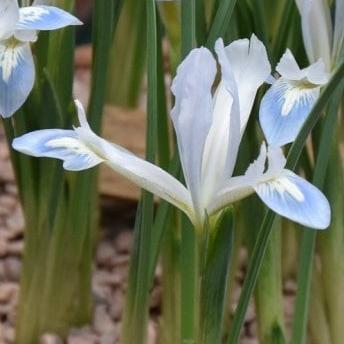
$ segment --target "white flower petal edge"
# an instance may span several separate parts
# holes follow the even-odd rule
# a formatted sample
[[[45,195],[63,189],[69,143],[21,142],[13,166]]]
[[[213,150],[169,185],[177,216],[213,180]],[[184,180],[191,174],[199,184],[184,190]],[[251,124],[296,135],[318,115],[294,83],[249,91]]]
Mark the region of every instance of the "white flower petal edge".
[[[263,98],[260,105],[259,117],[261,126],[269,145],[276,146],[281,146],[294,141],[301,128],[309,114],[320,93],[320,87],[328,82],[329,76],[323,62],[319,60],[306,68],[300,69],[291,52],[287,50],[276,67],[281,76],[270,88],[266,93]]]
[[[177,70],[177,74],[172,84],[172,91],[175,96],[175,105],[171,112],[171,116],[177,137],[180,157],[187,186],[191,193],[194,206],[198,213],[202,213],[201,196],[201,178],[202,160],[205,142],[212,122],[212,113],[213,103],[211,90],[216,74],[216,62],[209,49],[203,48],[193,49],[180,65]]]
[[[257,90],[269,76],[271,70],[264,45],[253,34],[250,40],[246,39],[236,41],[225,47],[222,39],[220,38],[216,41],[215,49],[221,69],[221,81],[215,93],[212,120],[212,124],[207,137],[203,156],[202,169],[202,192],[204,196],[204,204],[211,203],[214,195],[225,181],[232,175],[234,168],[241,139],[249,117]]]
[[[33,86],[35,73],[33,60],[30,47],[28,43],[11,43],[10,41],[0,45],[0,114],[6,118],[10,117],[24,103],[30,92]]]
[[[231,178],[227,186],[218,195],[210,212],[215,212],[223,207],[224,205],[246,197],[255,192],[268,207],[280,215],[299,223],[305,226],[316,229],[325,229],[330,225],[331,212],[329,204],[323,193],[311,184],[294,173],[284,168],[286,162],[281,148],[276,148],[270,147],[268,152],[263,144],[261,151],[256,161],[251,164],[244,176],[240,176]],[[265,172],[265,167],[266,159],[268,159],[268,167]]]
[[[253,34],[250,39],[243,39],[237,40],[225,47],[221,46],[221,39],[216,44],[216,49],[222,69],[230,70],[234,78],[238,94],[240,110],[240,118],[241,134],[243,134],[247,124],[258,88],[267,80],[271,72],[271,67],[268,58],[266,49],[262,42]],[[223,58],[219,58],[222,53]]]
[[[0,41],[4,40],[8,38],[12,35],[19,17],[19,10],[17,0],[1,0],[0,3]]]
[[[326,65],[327,71],[330,71],[331,65],[332,34],[332,29],[330,11],[328,6],[325,0],[296,0],[301,17],[302,33],[306,51],[310,62],[313,63],[321,57]]]
[[[90,168],[102,162],[106,163],[112,169],[130,180],[139,186],[153,193],[184,211],[190,218],[194,222],[191,199],[190,195],[186,188],[176,179],[160,168],[136,156],[120,147],[109,142],[101,138],[92,132],[87,122],[85,114],[80,102],[76,101],[76,105],[78,109],[78,115],[81,126],[72,130],[47,129],[35,131],[14,139],[12,145],[14,149],[23,153],[37,157],[48,157],[60,159],[64,161],[65,170],[78,171]]]
[[[23,7],[19,9],[19,20],[17,24],[17,30],[53,30],[62,28],[71,25],[82,25],[82,22],[74,16],[67,12],[59,8],[52,6],[31,6],[29,7]]]

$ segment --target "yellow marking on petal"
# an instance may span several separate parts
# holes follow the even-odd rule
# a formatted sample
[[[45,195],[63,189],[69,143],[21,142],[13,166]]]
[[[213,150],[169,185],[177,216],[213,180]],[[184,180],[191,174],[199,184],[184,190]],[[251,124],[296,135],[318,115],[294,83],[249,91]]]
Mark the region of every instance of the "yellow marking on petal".
[[[0,46],[0,53],[1,59],[0,63],[2,70],[2,77],[5,82],[8,82],[13,71],[17,66],[20,60],[23,56],[22,53],[23,53],[21,49],[18,49],[22,43],[13,37],[9,38],[11,39],[6,40],[4,44]]]

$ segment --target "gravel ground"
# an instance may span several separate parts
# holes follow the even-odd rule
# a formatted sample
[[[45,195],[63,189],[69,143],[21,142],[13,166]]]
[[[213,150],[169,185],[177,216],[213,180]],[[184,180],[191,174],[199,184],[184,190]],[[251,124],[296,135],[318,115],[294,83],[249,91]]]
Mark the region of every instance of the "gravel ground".
[[[103,197],[101,202],[102,214],[101,238],[96,250],[92,283],[94,300],[94,307],[93,322],[86,327],[77,329],[71,329],[66,344],[108,344],[119,343],[119,337],[129,261],[130,249],[132,241],[132,227],[135,214],[135,204],[118,201]],[[9,154],[3,132],[0,127],[0,344],[14,344],[15,331],[16,307],[19,289],[19,281],[22,263],[21,261],[23,249],[24,229],[23,215],[18,200],[18,196],[13,173],[9,159]],[[151,294],[151,316],[149,322],[149,344],[157,344],[157,332],[161,303],[162,290],[160,283],[160,274],[158,268]],[[252,304],[247,314],[241,344],[257,344],[257,328],[254,307]],[[294,283],[290,282],[285,285],[285,309],[288,329],[292,313],[292,302],[295,292]],[[237,275],[237,287],[234,293],[234,304],[237,303],[244,274],[244,257],[241,268]],[[41,339],[40,344],[64,344],[62,340],[53,334],[45,334]]]

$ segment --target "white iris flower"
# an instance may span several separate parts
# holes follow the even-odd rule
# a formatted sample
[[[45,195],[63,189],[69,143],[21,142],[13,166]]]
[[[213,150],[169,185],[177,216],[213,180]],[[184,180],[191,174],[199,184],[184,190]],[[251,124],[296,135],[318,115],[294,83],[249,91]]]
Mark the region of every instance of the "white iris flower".
[[[305,48],[311,65],[301,70],[289,49],[285,52],[276,68],[280,76],[272,85],[262,100],[259,114],[261,125],[269,145],[280,146],[294,141],[318,97],[322,86],[326,84],[334,67],[343,57],[344,23],[344,0],[337,0],[335,17],[334,32],[327,0],[296,0],[301,17],[302,31]]]
[[[82,24],[78,19],[67,12],[53,6],[35,5],[28,7],[19,8],[16,0],[1,0],[0,3],[0,115],[5,118],[9,117],[22,106],[32,89],[34,84],[35,76],[35,69],[30,43],[37,41],[37,35],[39,30],[55,30],[70,25],[78,25]]]
[[[153,193],[184,211],[197,228],[202,228],[207,214],[212,215],[232,203],[255,193],[259,196],[264,203],[279,214],[309,227],[321,229],[326,228],[330,221],[330,208],[328,202],[322,193],[312,185],[285,168],[286,161],[280,148],[268,148],[263,144],[258,158],[248,168],[245,174],[240,176],[232,176],[241,139],[248,120],[257,90],[270,74],[270,66],[264,45],[254,36],[250,39],[237,40],[225,48],[221,39],[216,42],[216,50],[221,69],[221,80],[213,95],[212,91],[217,71],[216,61],[210,51],[204,47],[192,50],[179,67],[172,85],[172,91],[175,97],[175,105],[171,112],[171,116],[177,136],[178,145],[186,186],[165,171],[151,163],[139,158],[126,150],[99,137],[89,128],[83,108],[80,103],[76,101],[80,126],[71,130],[49,129],[32,132],[15,139],[12,148],[32,156],[57,158],[63,160],[65,169],[74,171],[88,169],[103,162],[111,168],[143,188]]]

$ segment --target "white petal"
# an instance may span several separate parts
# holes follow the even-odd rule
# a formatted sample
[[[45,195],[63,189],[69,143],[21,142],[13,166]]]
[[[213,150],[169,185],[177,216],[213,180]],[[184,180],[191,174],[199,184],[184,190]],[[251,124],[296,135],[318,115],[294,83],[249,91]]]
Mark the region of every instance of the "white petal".
[[[212,120],[212,97],[211,90],[216,74],[216,63],[210,51],[205,48],[193,49],[180,65],[177,70],[177,74],[172,85],[172,91],[175,96],[175,105],[171,112],[172,119],[176,133],[178,142],[178,146],[186,182],[191,193],[195,207],[201,212],[200,197],[201,169],[202,158],[205,142]]]
[[[327,83],[329,79],[329,74],[326,69],[325,65],[321,58],[316,61],[306,68],[300,69],[291,51],[288,48],[280,60],[276,67],[276,71],[285,79],[293,81],[301,81],[308,82],[314,85],[323,85]]]
[[[328,227],[330,223],[331,212],[329,204],[325,196],[315,187],[289,170],[284,170],[282,174],[277,178],[267,182],[259,184],[255,188],[258,195],[267,206],[280,215],[286,217],[307,227],[318,229],[324,229]]]
[[[19,16],[19,10],[17,0],[1,0],[0,3],[0,41],[9,38],[13,33],[15,29]]]
[[[330,76],[326,69],[326,67],[322,59],[319,59],[319,60],[312,64],[308,67],[304,69],[303,70],[305,76],[309,82],[315,85],[325,85],[329,80]]]
[[[64,161],[63,167],[67,170],[74,171],[79,171],[93,167],[104,161],[104,160],[87,147],[78,137],[75,131],[71,130],[53,129],[46,129],[31,132],[15,139],[12,144],[13,148],[25,154],[37,157],[47,157],[60,159]]]
[[[32,6],[20,8],[20,14],[19,21],[17,25],[17,30],[53,30],[65,27],[71,25],[80,25],[83,23],[81,21],[69,13],[63,10],[56,7],[50,6]]]
[[[294,57],[292,53],[288,48],[285,53],[282,56],[279,62],[276,67],[276,71],[283,77],[290,80],[300,80],[304,77],[304,73],[301,70]]]
[[[254,187],[258,181],[262,180],[265,170],[265,165],[267,157],[267,150],[265,144],[262,144],[258,158],[252,163],[250,165],[244,175],[230,178],[223,186],[219,191],[216,196],[209,205],[207,209],[208,214],[212,214],[229,205],[230,204],[240,200],[254,193]]]
[[[14,33],[15,38],[20,41],[25,42],[36,42],[38,37],[38,32],[35,30],[16,30]]]
[[[214,99],[213,120],[205,144],[202,162],[202,189],[203,203],[206,204],[211,201],[212,198],[217,191],[222,182],[230,177],[232,173],[232,169],[229,165],[230,160],[228,154],[230,141],[229,138],[231,134],[231,116],[233,101],[233,97],[227,90],[223,82],[221,82],[216,92]],[[239,135],[240,129],[240,122],[238,122],[237,132]]]
[[[283,78],[279,78],[271,87],[264,96],[260,105],[259,117],[261,126],[269,145],[277,146],[281,146],[294,141],[311,110],[319,95],[319,87],[308,88],[310,87],[303,88]]]
[[[10,40],[0,45],[0,114],[4,117],[9,117],[22,106],[32,89],[34,83],[35,73],[34,64],[30,47],[28,43],[13,43],[15,42]]]
[[[286,162],[282,149],[279,147],[270,147],[266,148],[265,143],[263,143],[260,150],[258,158],[250,164],[244,175],[230,178],[229,180],[218,193],[211,204],[210,203],[207,210],[209,214],[215,213],[221,209],[227,206],[231,203],[238,201],[250,195],[255,192],[255,187],[261,183],[275,178],[281,174],[285,166]],[[266,161],[268,158],[268,167],[266,171]]]
[[[331,42],[332,36],[332,31],[330,13],[328,5],[325,0],[303,0],[299,2],[299,8],[301,16],[302,30],[304,43],[308,57],[310,62],[313,63],[321,57],[324,62],[328,71],[330,71],[331,65],[331,50],[332,46]]]
[[[12,144],[13,148],[26,154],[38,157],[48,157],[60,159],[64,161],[63,165],[66,170],[77,171],[90,168],[102,162],[105,163],[118,173],[127,178],[139,186],[153,193],[181,209],[190,217],[191,221],[195,221],[190,194],[184,186],[179,181],[162,169],[107,141],[101,138],[91,131],[87,123],[84,122],[82,127],[71,130],[48,129],[32,132],[15,139]],[[79,118],[85,119],[83,110],[78,103]]]
[[[232,71],[237,87],[240,105],[241,133],[244,131],[252,108],[256,93],[258,89],[267,79],[271,71],[271,67],[268,59],[266,50],[262,42],[258,40],[256,36],[252,35],[250,40],[244,39],[236,40],[225,48],[225,52],[227,57],[228,68]],[[224,68],[223,63],[221,63],[223,69]]]
[[[215,130],[211,130],[210,134],[213,133],[213,142],[209,143],[214,147],[222,145],[225,153],[223,156],[219,155],[218,160],[222,159],[224,164],[223,177],[228,178],[232,175],[234,168],[244,127],[242,124],[242,120],[239,90],[238,85],[235,79],[232,66],[229,62],[223,42],[221,38],[215,42],[215,50],[217,54],[219,63],[221,67],[221,71],[222,81],[219,87],[222,92],[218,92],[219,97],[215,98],[215,112],[212,127],[215,127]],[[228,130],[226,127],[227,132],[221,131],[227,135],[222,135],[217,138],[216,128],[221,128],[225,120],[228,124]],[[231,100],[231,108],[229,109],[224,106],[223,102],[226,98]],[[209,150],[209,156],[214,154],[214,148]],[[221,178],[218,182],[222,182]],[[216,143],[217,139],[220,141]]]

